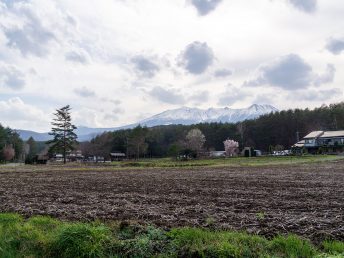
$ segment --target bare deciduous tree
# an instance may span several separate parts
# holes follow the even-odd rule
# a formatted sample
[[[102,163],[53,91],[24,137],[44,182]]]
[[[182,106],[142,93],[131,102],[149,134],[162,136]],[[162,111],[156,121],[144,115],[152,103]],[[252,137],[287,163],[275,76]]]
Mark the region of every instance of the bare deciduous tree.
[[[186,136],[186,140],[185,138],[186,143],[186,147],[194,151],[198,154],[203,148],[206,139],[204,135],[201,130],[197,129],[191,129]]]

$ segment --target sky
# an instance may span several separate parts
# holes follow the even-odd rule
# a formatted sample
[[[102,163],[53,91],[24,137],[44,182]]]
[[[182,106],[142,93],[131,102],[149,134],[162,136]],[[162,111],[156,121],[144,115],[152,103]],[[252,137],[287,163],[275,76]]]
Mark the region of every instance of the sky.
[[[169,109],[174,109],[182,106],[204,108],[216,107],[245,108],[253,104],[270,104],[279,109],[310,108],[343,101],[344,79],[344,0],[140,0],[0,0],[0,123],[5,126],[43,132],[49,130],[54,110],[69,104],[72,108],[73,124],[94,127],[114,127],[132,123]]]

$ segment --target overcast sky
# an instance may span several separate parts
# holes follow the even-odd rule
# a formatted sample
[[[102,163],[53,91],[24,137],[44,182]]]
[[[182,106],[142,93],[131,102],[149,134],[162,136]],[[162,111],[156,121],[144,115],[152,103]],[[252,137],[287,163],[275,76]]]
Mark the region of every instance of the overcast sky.
[[[220,107],[244,108],[253,104],[270,104],[279,109],[312,107],[343,101],[344,79],[344,0],[133,0],[0,0],[0,123],[15,128],[43,131],[49,130],[54,109],[70,104],[73,109],[74,124],[95,127],[110,127],[128,124],[165,110],[184,106],[205,108]]]

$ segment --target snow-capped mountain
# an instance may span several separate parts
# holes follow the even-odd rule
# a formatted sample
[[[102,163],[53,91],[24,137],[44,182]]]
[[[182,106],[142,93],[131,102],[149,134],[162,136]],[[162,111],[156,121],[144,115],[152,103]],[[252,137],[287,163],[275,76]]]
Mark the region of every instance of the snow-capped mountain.
[[[137,124],[145,125],[149,127],[160,125],[181,124],[187,125],[201,123],[213,122],[234,123],[245,120],[250,119],[254,119],[262,115],[267,114],[278,111],[279,110],[270,105],[259,105],[255,104],[247,108],[241,109],[232,109],[227,107],[223,108],[213,108],[205,109],[192,108],[184,107],[172,110],[168,110],[141,121]]]
[[[120,127],[112,128],[92,128],[81,126],[80,125],[76,131],[79,141],[87,141],[106,131],[114,131],[122,129],[129,129],[139,125],[150,127],[161,125],[181,124],[186,125],[211,122],[234,123],[250,119],[254,119],[262,115],[278,111],[279,110],[270,105],[261,105],[255,104],[247,108],[239,109],[232,109],[227,107],[223,108],[215,108],[203,109],[184,107],[165,111],[161,113],[140,121],[136,123]],[[23,140],[27,140],[31,136],[37,141],[45,141],[50,139],[52,137],[47,133],[40,133],[24,130],[15,130],[19,133]]]

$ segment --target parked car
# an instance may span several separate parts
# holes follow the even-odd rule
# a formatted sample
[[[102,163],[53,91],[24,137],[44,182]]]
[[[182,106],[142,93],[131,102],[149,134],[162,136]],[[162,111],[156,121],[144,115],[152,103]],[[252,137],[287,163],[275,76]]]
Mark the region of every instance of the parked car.
[[[280,151],[273,151],[272,156],[286,156],[291,155],[291,150],[284,150]]]

